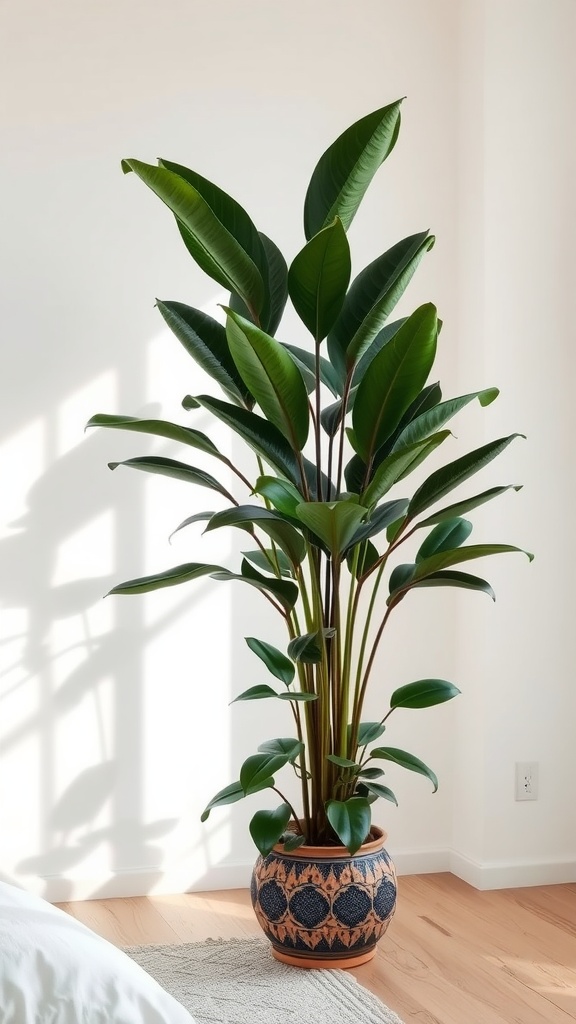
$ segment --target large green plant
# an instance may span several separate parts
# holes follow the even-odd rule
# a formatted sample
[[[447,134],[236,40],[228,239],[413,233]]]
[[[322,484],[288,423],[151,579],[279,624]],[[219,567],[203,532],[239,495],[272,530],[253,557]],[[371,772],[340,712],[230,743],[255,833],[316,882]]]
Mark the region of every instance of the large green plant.
[[[422,679],[389,692],[379,679],[380,721],[363,721],[363,706],[377,651],[393,610],[416,587],[458,587],[494,596],[489,583],[456,567],[480,557],[521,550],[508,544],[465,544],[473,527],[464,515],[512,487],[499,485],[446,505],[442,500],[501,453],[518,434],[500,438],[438,467],[407,497],[390,493],[452,436],[445,423],[476,398],[485,407],[498,396],[495,387],[444,401],[438,383],[427,383],[435,358],[440,323],[430,302],[390,324],[388,318],[434,239],[427,231],[403,239],[374,260],[350,282],[351,264],[347,231],[374,174],[396,145],[400,123],[400,101],[367,115],[346,130],[322,156],[312,176],[303,208],[306,243],[288,268],[280,251],[231,197],[196,172],[163,159],[157,167],[132,159],[123,161],[124,172],[132,172],[172,210],[183,242],[200,268],[231,293],[223,325],[197,309],[174,301],[158,301],[159,312],[183,346],[225,393],[225,398],[202,395],[183,399],[186,410],[202,407],[236,433],[256,455],[254,473],[247,478],[202,431],[170,422],[99,414],[88,424],[142,432],[178,441],[224,464],[240,480],[238,497],[204,469],[163,457],[134,458],[118,464],[187,481],[217,492],[227,504],[223,511],[195,513],[180,526],[204,520],[208,532],[228,525],[250,533],[255,549],[245,552],[239,571],[197,561],[118,585],[111,594],[138,594],[208,576],[218,580],[238,580],[259,590],[286,624],[287,653],[249,636],[245,642],[271,673],[271,684],[251,685],[236,700],[284,700],[293,718],[295,737],[268,739],[240,767],[239,779],[214,796],[204,812],[269,788],[277,791],[283,802],[276,809],[256,811],[249,830],[263,855],[284,835],[285,848],[341,841],[353,854],[370,833],[372,803],[379,798],[395,801],[394,793],[381,782],[383,764],[393,763],[427,777],[437,789],[436,774],[412,753],[381,743],[388,718],[398,708],[426,708],[451,699],[460,691],[447,680]],[[306,348],[275,339],[288,296],[312,339]],[[302,806],[298,814],[276,786],[276,775],[287,766],[300,779]],[[408,540],[417,542],[409,560],[398,562],[397,557]]]

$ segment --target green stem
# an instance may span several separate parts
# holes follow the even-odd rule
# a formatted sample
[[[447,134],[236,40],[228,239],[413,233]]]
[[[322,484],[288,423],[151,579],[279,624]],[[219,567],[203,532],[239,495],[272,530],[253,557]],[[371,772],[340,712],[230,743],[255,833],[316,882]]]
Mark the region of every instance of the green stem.
[[[271,789],[278,794],[283,801],[289,808],[294,819],[294,821],[298,830],[301,835],[304,835],[300,822],[296,813],[291,803],[276,786],[272,786]]]

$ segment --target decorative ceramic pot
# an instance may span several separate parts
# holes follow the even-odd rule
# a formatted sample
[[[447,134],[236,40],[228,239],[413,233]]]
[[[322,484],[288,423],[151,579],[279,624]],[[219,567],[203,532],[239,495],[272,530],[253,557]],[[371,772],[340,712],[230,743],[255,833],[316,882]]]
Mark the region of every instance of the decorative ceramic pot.
[[[259,857],[253,871],[251,887],[252,903],[259,923],[272,944],[274,958],[295,966],[315,968],[347,968],[367,962],[375,955],[377,942],[385,932],[394,913],[396,901],[396,878],[393,864],[384,847],[386,833],[373,826],[372,833],[377,838],[364,844],[353,857],[345,847],[315,847],[303,845],[292,853],[284,853],[280,844],[265,858]]]

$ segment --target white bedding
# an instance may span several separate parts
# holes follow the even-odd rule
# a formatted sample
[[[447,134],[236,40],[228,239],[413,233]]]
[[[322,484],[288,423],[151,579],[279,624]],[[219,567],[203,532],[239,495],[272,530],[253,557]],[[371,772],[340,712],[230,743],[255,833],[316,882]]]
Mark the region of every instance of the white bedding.
[[[13,886],[0,882],[0,1024],[193,1024],[193,1018],[173,997],[169,995],[138,965],[121,951],[63,912],[44,901]]]

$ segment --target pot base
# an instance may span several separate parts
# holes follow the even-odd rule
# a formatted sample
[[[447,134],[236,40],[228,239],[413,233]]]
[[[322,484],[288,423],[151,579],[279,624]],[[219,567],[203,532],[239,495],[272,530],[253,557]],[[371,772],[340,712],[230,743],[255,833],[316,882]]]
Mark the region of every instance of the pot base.
[[[308,954],[304,956],[287,953],[272,946],[272,955],[276,960],[294,967],[308,969],[347,969],[357,967],[368,962],[373,959],[376,953],[376,946],[349,957],[333,957],[327,958],[320,955],[317,959]]]

